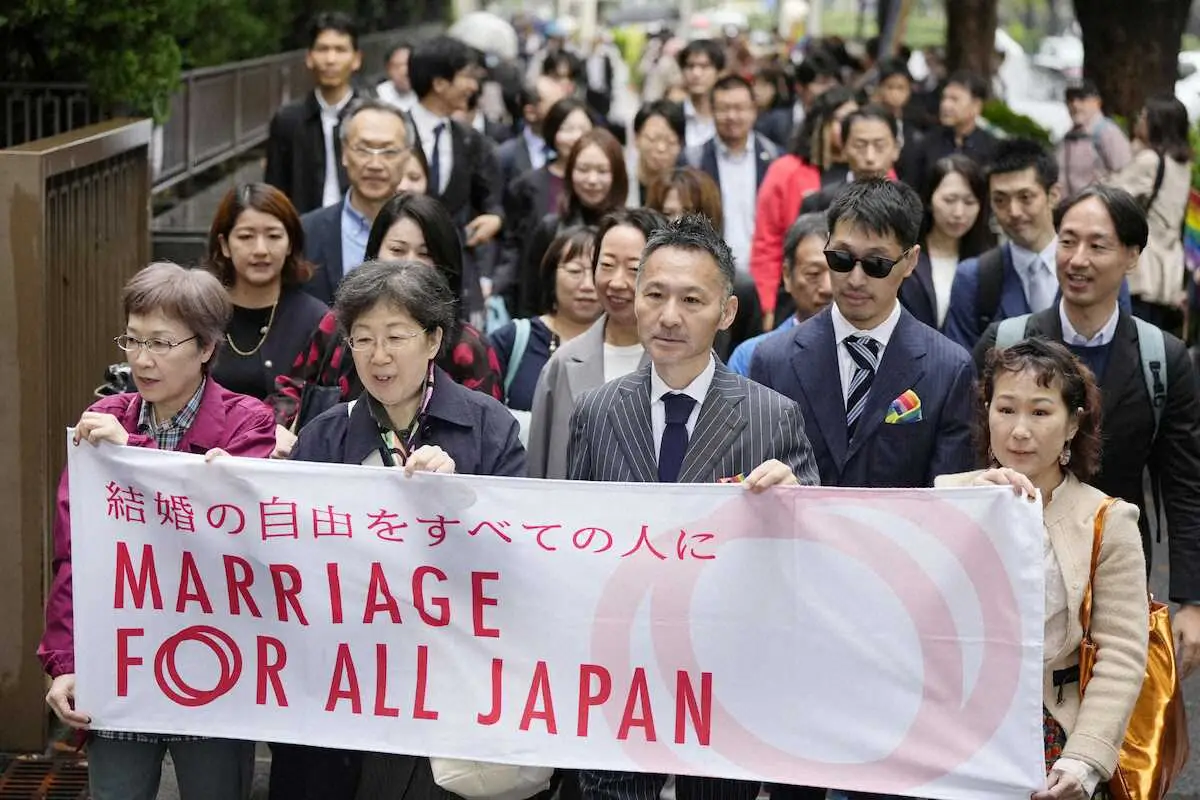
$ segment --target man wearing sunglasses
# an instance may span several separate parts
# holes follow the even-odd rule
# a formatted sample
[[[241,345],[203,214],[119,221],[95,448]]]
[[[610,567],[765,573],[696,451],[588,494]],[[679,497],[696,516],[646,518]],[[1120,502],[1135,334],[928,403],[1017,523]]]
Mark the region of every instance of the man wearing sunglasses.
[[[762,341],[752,359],[750,377],[801,403],[823,485],[866,487],[928,487],[945,469],[969,470],[974,462],[971,444],[971,408],[974,373],[968,353],[910,315],[897,301],[898,287],[916,266],[922,207],[916,192],[901,183],[878,179],[851,184],[837,199],[829,211],[830,236],[825,248],[835,304],[785,334]],[[828,388],[840,385],[840,393]]]
[[[836,198],[828,213],[830,235],[824,251],[830,270],[834,304],[787,332],[762,340],[751,359],[750,378],[800,403],[823,486],[889,488],[933,486],[934,477],[949,469],[967,471],[974,466],[971,437],[974,372],[967,352],[905,311],[897,300],[900,285],[915,267],[920,249],[917,244],[923,212],[919,196],[904,183],[878,179],[852,183]],[[825,788],[777,785],[770,788],[772,800],[825,800]]]

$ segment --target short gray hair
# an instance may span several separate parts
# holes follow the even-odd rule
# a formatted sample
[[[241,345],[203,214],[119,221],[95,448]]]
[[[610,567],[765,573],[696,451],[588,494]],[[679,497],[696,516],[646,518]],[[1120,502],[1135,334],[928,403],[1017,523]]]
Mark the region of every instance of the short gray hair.
[[[813,212],[799,216],[789,228],[785,236],[783,251],[784,264],[790,271],[794,266],[795,251],[802,241],[813,236],[828,240],[829,228],[825,213],[819,212]]]
[[[351,102],[344,111],[340,120],[339,134],[342,144],[348,143],[348,133],[351,121],[359,114],[366,111],[375,111],[395,115],[402,125],[404,131],[405,145],[409,144],[410,136],[408,130],[408,121],[404,113],[394,106],[375,98],[360,98]]]
[[[440,328],[443,333],[443,346],[447,345],[456,324],[455,299],[446,279],[439,270],[419,262],[369,261],[353,269],[342,281],[337,291],[334,307],[334,312],[344,335],[348,335],[357,319],[381,303],[404,311],[427,333]]]
[[[714,227],[707,216],[693,213],[684,216],[655,231],[648,237],[639,265],[639,278],[650,256],[658,250],[669,247],[705,253],[713,258],[725,284],[726,297],[732,296],[736,272],[735,262],[731,249]]]

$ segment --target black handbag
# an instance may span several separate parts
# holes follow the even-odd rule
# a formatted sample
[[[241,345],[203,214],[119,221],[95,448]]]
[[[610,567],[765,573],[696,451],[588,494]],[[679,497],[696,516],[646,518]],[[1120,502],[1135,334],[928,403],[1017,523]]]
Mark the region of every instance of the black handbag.
[[[305,382],[300,395],[299,405],[290,429],[296,435],[310,422],[322,413],[341,402],[341,385],[326,386],[319,383],[330,362],[335,351],[340,344],[335,343],[323,357],[318,367],[315,380]]]

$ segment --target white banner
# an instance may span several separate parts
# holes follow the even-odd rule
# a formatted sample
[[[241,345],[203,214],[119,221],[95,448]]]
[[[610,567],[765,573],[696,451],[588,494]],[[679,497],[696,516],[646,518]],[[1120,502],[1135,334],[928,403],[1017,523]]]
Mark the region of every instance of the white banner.
[[[737,485],[622,485],[429,475],[406,479],[398,470],[226,458],[207,465],[197,456],[104,445],[69,447],[78,705],[100,729],[206,735],[535,765],[705,775],[959,800],[1020,797],[1044,786],[1042,731],[1043,531],[1038,509],[997,488],[933,491],[789,489],[753,496]]]

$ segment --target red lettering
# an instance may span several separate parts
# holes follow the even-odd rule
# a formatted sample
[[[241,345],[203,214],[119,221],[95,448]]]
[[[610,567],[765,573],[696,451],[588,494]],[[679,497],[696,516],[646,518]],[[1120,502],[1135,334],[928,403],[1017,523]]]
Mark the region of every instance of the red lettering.
[[[288,703],[279,673],[287,664],[287,654],[285,645],[277,638],[260,635],[257,638],[257,687],[256,704],[262,706],[267,704],[267,686],[269,681],[275,700],[277,707],[287,707]]]
[[[399,717],[399,708],[386,706],[387,670],[387,645],[382,643],[376,643],[376,686],[374,715],[380,717]]]
[[[424,577],[433,576],[439,583],[447,581],[447,577],[443,571],[435,567],[429,566],[420,566],[413,571],[412,584],[414,604],[423,622],[434,627],[442,627],[448,625],[450,621],[450,608],[448,599],[444,597],[435,597],[427,602],[424,593]],[[438,616],[431,615],[427,609],[430,604],[439,612]]]
[[[163,611],[163,602],[159,585],[153,551],[150,544],[143,544],[140,566],[135,577],[135,570],[126,543],[118,540],[116,558],[116,575],[114,597],[114,609],[123,609],[125,605],[125,595],[127,586],[131,593],[134,607],[141,610],[144,606],[146,591],[149,587],[153,609]]]
[[[600,665],[583,664],[580,668],[579,687],[579,704],[577,730],[577,736],[585,738],[588,734],[589,717],[591,708],[600,706],[607,702],[611,695],[612,680],[609,671]],[[599,677],[599,686],[596,692],[592,690],[592,677]]]
[[[372,562],[371,571],[367,600],[363,618],[363,624],[371,624],[377,612],[387,611],[393,624],[401,624],[400,607],[391,592],[380,562]]]
[[[414,708],[414,719],[437,720],[440,713],[435,710],[426,709],[426,699],[428,668],[428,647],[420,644],[417,649],[417,671]]]
[[[709,746],[711,737],[712,681],[712,674],[708,672],[701,672],[700,700],[698,704],[690,675],[685,670],[678,670],[677,675],[675,741],[678,745],[686,742],[685,715],[689,717],[697,735],[699,744],[703,746]]]
[[[484,638],[499,638],[500,634],[498,629],[485,627],[484,616],[484,606],[490,606],[494,607],[498,605],[498,599],[484,595],[484,581],[498,581],[501,573],[495,572],[472,572],[472,605],[474,629],[474,636]]]
[[[532,719],[540,719],[544,721],[549,734],[557,734],[557,728],[546,662],[539,660],[536,665],[520,726],[521,731],[528,731]],[[542,709],[538,710],[536,705],[540,699]]]
[[[644,730],[646,741],[651,742],[657,741],[652,709],[649,697],[649,692],[644,669],[638,666],[634,672],[618,732],[618,739],[622,741],[627,740],[631,728],[640,726]],[[640,716],[634,715],[640,705]]]
[[[327,573],[328,583],[330,590],[330,604],[331,622],[334,624],[343,624],[342,598],[341,594],[340,577],[337,563],[331,562],[327,564]]]
[[[261,617],[260,611],[249,590],[254,581],[253,570],[249,562],[238,556],[224,554],[223,558],[229,606],[231,615],[241,615],[241,602],[244,602],[251,615],[257,618]]]
[[[128,695],[128,673],[130,667],[143,665],[142,657],[131,656],[128,651],[128,643],[130,638],[144,636],[144,628],[118,628],[116,632],[117,638],[117,651],[116,655],[117,667],[117,696],[124,697]]]
[[[286,564],[271,564],[269,568],[276,597],[278,619],[282,622],[289,621],[288,605],[292,608],[300,624],[307,627],[308,623],[298,598],[302,585],[302,579],[300,573],[294,566]],[[283,585],[285,576],[287,580],[287,586]]]
[[[344,699],[350,701],[352,714],[362,714],[361,694],[355,666],[350,652],[349,644],[339,642],[333,676],[325,710],[333,711],[339,701]],[[347,687],[342,688],[343,681]]]
[[[213,614],[212,605],[201,578],[193,556],[190,552],[185,550],[182,554],[181,561],[181,573],[176,606],[176,612],[181,614],[186,612],[186,607],[189,602],[197,602],[204,614]]]
[[[493,658],[491,670],[492,680],[492,709],[488,715],[481,714],[477,715],[477,720],[480,725],[490,726],[496,724],[500,719],[502,708],[502,690],[503,658]]]

